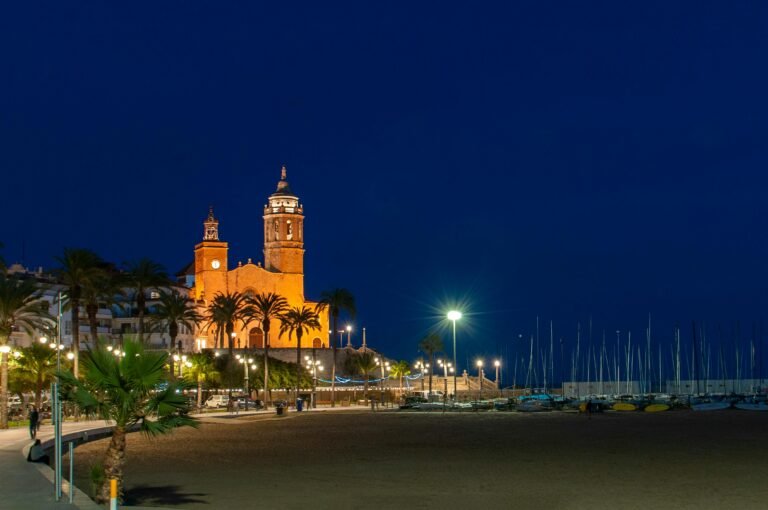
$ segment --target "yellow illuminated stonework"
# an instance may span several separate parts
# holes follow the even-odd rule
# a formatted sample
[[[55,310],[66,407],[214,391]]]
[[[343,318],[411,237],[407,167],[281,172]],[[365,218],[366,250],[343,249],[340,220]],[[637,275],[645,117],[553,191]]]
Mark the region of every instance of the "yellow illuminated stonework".
[[[291,190],[287,180],[286,170],[284,166],[276,191],[269,198],[264,208],[264,263],[249,261],[230,270],[228,263],[228,243],[219,239],[219,224],[211,208],[204,224],[203,240],[194,247],[194,283],[191,293],[200,306],[206,308],[217,293],[239,292],[249,294],[274,292],[285,297],[291,307],[307,306],[314,309],[316,302],[306,300],[304,293],[304,223],[303,206]],[[263,334],[258,324],[251,323],[246,329],[242,324],[236,325],[235,347],[262,348],[264,343]],[[302,338],[302,347],[329,348],[329,322],[327,313],[320,313],[322,330],[312,331]],[[279,321],[273,321],[270,333],[270,347],[281,348],[296,347],[296,338],[288,339],[287,335],[279,336]],[[201,336],[207,347],[214,347],[216,331],[203,329]]]

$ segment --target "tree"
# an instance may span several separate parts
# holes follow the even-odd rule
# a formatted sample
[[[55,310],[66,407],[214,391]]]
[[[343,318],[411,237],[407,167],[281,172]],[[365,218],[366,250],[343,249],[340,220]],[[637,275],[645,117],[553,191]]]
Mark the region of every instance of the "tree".
[[[91,342],[95,344],[99,340],[98,335],[98,325],[97,316],[100,304],[104,303],[108,307],[115,303],[117,297],[123,295],[121,287],[121,280],[116,270],[109,264],[101,263],[96,268],[89,279],[82,286],[82,298],[90,329]]]
[[[214,324],[218,326],[219,330],[223,327],[229,342],[228,347],[230,358],[234,348],[232,335],[236,323],[240,321],[246,321],[249,319],[246,307],[246,296],[240,292],[226,293],[226,294],[218,292],[215,296],[208,308],[208,312],[207,317],[209,326]]]
[[[176,339],[178,335],[180,325],[184,326],[190,330],[194,330],[195,326],[202,321],[202,317],[197,311],[193,300],[186,296],[174,290],[169,291],[161,290],[159,294],[159,301],[154,313],[149,319],[150,329],[162,333],[167,331],[170,339],[170,346],[171,350],[176,349]],[[171,355],[170,360],[170,369],[171,377],[175,376],[173,358]]]
[[[133,289],[134,301],[137,307],[139,332],[139,341],[144,343],[144,321],[146,310],[146,292],[172,284],[163,266],[147,258],[143,258],[127,263],[124,275],[127,286]]]
[[[264,337],[264,351],[263,360],[264,382],[264,407],[267,408],[269,395],[269,369],[268,365],[270,341],[269,335],[271,327],[271,321],[280,318],[281,314],[287,310],[288,306],[287,300],[283,297],[274,293],[260,293],[256,295],[247,298],[248,308],[246,312],[252,320],[256,320],[260,322]]]
[[[15,359],[16,370],[30,379],[33,384],[35,396],[35,405],[40,409],[42,401],[42,393],[43,387],[52,383],[55,376],[57,350],[36,342],[33,342],[30,346],[21,349],[19,357]]]
[[[329,310],[332,320],[332,328],[330,342],[332,346],[333,360],[331,379],[331,406],[335,407],[335,384],[336,380],[337,348],[333,337],[338,331],[338,318],[341,311],[346,311],[353,319],[356,313],[356,309],[354,297],[350,291],[344,288],[339,288],[328,291],[321,292],[321,298],[316,308],[318,310]]]
[[[288,310],[280,316],[281,325],[280,334],[287,332],[289,341],[295,333],[297,340],[296,365],[296,398],[298,398],[301,380],[301,340],[304,334],[308,333],[312,330],[317,330],[321,329],[318,313],[302,305],[302,308],[294,307]]]
[[[15,328],[23,330],[34,338],[34,331],[45,328],[52,320],[48,313],[48,303],[42,299],[41,293],[32,280],[23,280],[0,273],[0,429],[8,428],[8,366],[10,347],[8,343],[11,334]]]
[[[202,407],[202,393],[203,383],[209,384],[219,380],[220,375],[215,366],[213,359],[209,353],[194,353],[188,359],[191,366],[184,374],[185,378],[189,381],[197,385],[197,405],[198,409]]]
[[[392,365],[390,373],[392,377],[399,377],[399,383],[400,393],[402,396],[403,378],[411,374],[410,365],[406,360],[402,360]]]
[[[66,305],[71,310],[72,322],[72,347],[74,355],[73,364],[73,371],[76,378],[79,374],[79,362],[80,348],[79,333],[80,315],[79,311],[82,300],[83,288],[91,284],[92,280],[98,277],[99,271],[103,263],[97,254],[90,250],[66,248],[62,257],[55,258],[61,266],[55,272],[63,285],[67,287]]]
[[[359,373],[364,376],[364,398],[368,399],[368,391],[370,374],[377,368],[376,358],[373,352],[364,352],[356,356],[355,361],[355,365]]]
[[[168,354],[164,352],[145,352],[141,343],[129,340],[124,343],[125,356],[116,357],[99,342],[84,354],[82,381],[65,371],[57,373],[63,384],[65,399],[75,402],[87,413],[115,423],[112,429],[112,435],[104,460],[105,479],[96,496],[96,502],[104,503],[110,500],[110,479],[117,479],[122,499],[123,475],[126,447],[126,433],[135,426],[147,435],[152,437],[169,433],[175,428],[183,426],[197,426],[197,420],[187,415],[188,409],[185,397],[181,392],[187,385],[181,382],[171,382],[163,390],[158,389],[164,378],[164,368]]]
[[[422,339],[419,344],[419,349],[429,356],[429,368],[428,372],[429,382],[429,394],[432,395],[432,378],[434,363],[434,357],[435,353],[442,351],[444,348],[442,340],[439,335],[435,333],[431,333]]]

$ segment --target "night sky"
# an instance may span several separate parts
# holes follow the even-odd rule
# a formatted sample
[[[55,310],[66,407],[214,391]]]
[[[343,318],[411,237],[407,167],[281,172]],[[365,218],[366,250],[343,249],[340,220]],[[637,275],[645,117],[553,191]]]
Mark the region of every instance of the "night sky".
[[[594,337],[618,330],[642,337],[649,312],[653,315],[654,340],[668,349],[674,324],[680,323],[687,339],[693,319],[729,336],[739,320],[743,339],[766,314],[768,119],[768,5],[762,2],[584,2],[414,3],[218,3],[185,1],[136,4],[7,2],[0,14],[0,167],[3,177],[1,240],[5,259],[50,269],[65,246],[91,248],[116,263],[147,255],[175,272],[191,261],[209,204],[215,207],[223,240],[230,242],[230,264],[262,256],[262,208],[286,164],[291,185],[306,206],[306,297],[316,299],[324,288],[347,287],[358,297],[355,344],[364,325],[371,345],[399,358],[415,359],[418,340],[436,325],[449,337],[444,312],[460,303],[467,317],[459,323],[459,357],[528,354],[527,338],[540,316],[543,339],[550,319],[569,352],[579,323],[593,320]]]

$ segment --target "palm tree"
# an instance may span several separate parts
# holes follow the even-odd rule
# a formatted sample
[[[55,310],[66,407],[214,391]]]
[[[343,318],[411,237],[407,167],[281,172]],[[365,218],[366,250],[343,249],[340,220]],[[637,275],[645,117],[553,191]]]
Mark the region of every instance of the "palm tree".
[[[260,321],[264,337],[264,351],[263,360],[264,382],[264,406],[266,410],[268,405],[269,385],[269,376],[268,359],[270,343],[269,333],[271,328],[271,321],[280,317],[288,308],[288,301],[283,297],[274,293],[261,293],[247,298],[248,308],[248,313],[251,319]]]
[[[15,361],[17,371],[26,376],[34,383],[35,403],[38,409],[41,407],[43,387],[53,382],[56,369],[56,359],[57,351],[39,343],[34,342],[29,346],[20,350],[21,354]]]
[[[176,341],[179,331],[179,326],[182,325],[191,330],[203,319],[197,311],[193,300],[186,296],[174,290],[169,291],[161,290],[159,297],[158,304],[155,311],[149,320],[150,324],[150,329],[162,333],[167,331],[170,338],[170,346],[171,350],[176,349]],[[171,355],[170,360],[170,371],[171,377],[175,376],[173,358]]]
[[[232,335],[236,322],[243,321],[247,324],[249,317],[246,301],[246,296],[239,292],[228,293],[225,294],[221,293],[217,293],[209,306],[207,315],[208,325],[216,325],[220,332],[223,327],[229,342],[228,350],[231,358],[233,350],[233,339]]]
[[[102,419],[113,421],[112,436],[104,460],[105,480],[96,495],[97,502],[104,503],[110,499],[110,479],[116,479],[121,492],[124,484],[122,479],[126,447],[126,432],[135,426],[150,437],[171,432],[174,428],[184,426],[197,426],[197,420],[187,415],[188,409],[185,396],[180,392],[188,386],[182,382],[170,382],[165,389],[157,391],[164,378],[164,368],[168,354],[164,352],[144,352],[142,343],[128,340],[123,345],[126,356],[116,357],[99,342],[94,349],[88,350],[83,359],[83,379],[79,380],[68,372],[62,371],[57,374],[62,381],[66,399],[73,401],[89,414],[98,416]]]
[[[90,250],[84,249],[73,249],[69,248],[64,250],[63,256],[55,258],[61,266],[56,272],[60,280],[67,288],[67,307],[71,310],[72,322],[72,347],[74,355],[73,364],[73,371],[76,378],[79,374],[79,356],[80,352],[79,329],[80,319],[79,310],[82,299],[83,288],[88,286],[92,280],[98,277],[99,268],[103,263],[97,254]]]
[[[332,320],[332,328],[330,340],[330,344],[332,345],[333,361],[331,379],[331,406],[335,408],[335,388],[337,357],[337,348],[334,340],[334,336],[338,331],[338,318],[341,311],[346,311],[353,319],[356,313],[356,310],[354,297],[350,291],[344,288],[339,288],[328,291],[321,292],[321,298],[316,308],[318,310],[322,310],[329,309]]]
[[[429,356],[429,368],[428,372],[429,380],[429,395],[432,395],[432,378],[434,363],[434,357],[435,353],[442,351],[444,348],[441,337],[435,333],[431,333],[422,339],[419,344],[419,349]]]
[[[95,344],[98,340],[98,327],[97,314],[101,303],[109,307],[115,304],[117,297],[124,294],[121,288],[121,282],[118,274],[111,265],[101,264],[96,269],[88,280],[82,287],[82,298],[90,329],[91,342]]]
[[[202,406],[202,393],[203,383],[209,384],[219,380],[220,375],[211,356],[207,353],[195,353],[190,356],[188,360],[192,366],[185,371],[184,375],[187,380],[197,385],[197,406],[199,410]]]
[[[403,378],[411,374],[410,365],[406,360],[402,360],[392,365],[390,373],[392,377],[399,377],[399,383],[400,393],[402,396]]]
[[[35,329],[44,329],[52,320],[48,313],[48,303],[41,298],[41,293],[32,280],[23,280],[8,276],[4,273],[0,273],[0,429],[8,428],[8,358],[10,350],[8,343],[11,334],[15,328],[22,329],[33,337]]]
[[[312,330],[317,330],[321,329],[319,318],[317,312],[304,306],[300,308],[295,306],[283,313],[280,317],[281,325],[280,334],[287,332],[290,340],[295,332],[297,340],[296,363],[296,399],[298,397],[301,381],[301,340],[304,334],[308,333]]]
[[[127,286],[134,290],[134,298],[137,308],[138,315],[139,337],[140,342],[144,342],[144,319],[146,311],[146,293],[148,291],[172,284],[163,266],[147,258],[143,258],[136,261],[130,262],[126,265],[126,271],[124,275]]]
[[[376,356],[371,352],[364,352],[355,357],[355,365],[360,374],[365,377],[364,384],[364,399],[368,399],[368,392],[370,373],[377,369]]]

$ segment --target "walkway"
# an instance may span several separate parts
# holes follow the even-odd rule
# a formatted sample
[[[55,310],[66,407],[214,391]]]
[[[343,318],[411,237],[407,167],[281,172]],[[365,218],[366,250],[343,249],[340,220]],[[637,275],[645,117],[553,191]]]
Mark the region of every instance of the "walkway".
[[[64,483],[64,492],[61,502],[56,502],[53,483],[53,470],[42,464],[26,462],[26,447],[32,444],[27,426],[0,431],[0,502],[2,509],[36,509],[44,510],[55,509],[60,510],[65,507],[89,510],[102,508],[91,501],[85,494],[76,490],[74,497],[74,505],[68,505],[68,483]],[[109,425],[105,422],[100,420],[64,424],[63,431],[65,435],[86,430],[101,429]],[[52,425],[44,425],[38,433],[38,438],[44,443],[54,438],[54,430]]]

